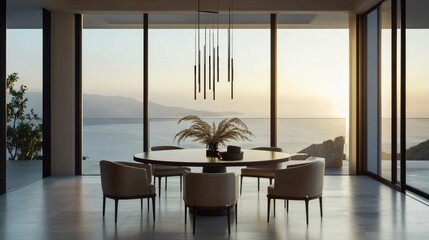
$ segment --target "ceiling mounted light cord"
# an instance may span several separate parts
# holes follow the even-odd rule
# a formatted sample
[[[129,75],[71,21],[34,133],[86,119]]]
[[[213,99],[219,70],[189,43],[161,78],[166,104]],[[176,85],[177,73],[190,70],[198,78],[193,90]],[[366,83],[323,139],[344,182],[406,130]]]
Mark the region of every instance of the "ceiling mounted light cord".
[[[233,99],[234,93],[234,83],[233,85],[234,79],[234,67],[233,54],[234,56],[233,49],[234,44],[233,41],[233,29],[234,25],[233,14],[233,4],[234,4],[233,0],[231,0],[230,15],[230,21],[231,29],[230,27],[231,43],[230,41],[231,47],[231,99]]]

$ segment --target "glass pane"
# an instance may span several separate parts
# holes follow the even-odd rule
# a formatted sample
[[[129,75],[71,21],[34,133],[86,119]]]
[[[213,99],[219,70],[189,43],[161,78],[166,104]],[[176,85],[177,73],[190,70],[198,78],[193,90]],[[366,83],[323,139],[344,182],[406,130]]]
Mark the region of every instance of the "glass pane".
[[[319,14],[289,14],[279,15],[278,44],[278,66],[277,70],[278,78],[278,145],[291,153],[304,152],[316,157],[324,157],[327,164],[327,172],[338,174],[348,174],[348,161],[344,161],[347,151],[347,145],[343,139],[348,140],[347,134],[349,87],[349,41],[348,18],[347,14],[321,13]],[[311,19],[308,24],[293,24],[293,19]],[[324,152],[317,151],[316,146],[309,147],[313,144],[323,144],[317,146],[327,146],[328,150]],[[331,149],[335,154],[330,154]],[[329,23],[323,22],[329,19]]]
[[[8,90],[7,95],[7,103],[10,108],[8,112],[7,151],[8,149],[6,166],[7,176],[6,182],[7,192],[31,183],[42,178],[42,78],[42,9],[33,9],[31,14],[25,13],[31,16],[24,19],[19,17],[27,10],[16,7],[12,9],[8,9],[7,22],[7,75],[9,80],[16,79],[14,83],[14,89],[18,94],[15,94]],[[19,100],[19,92],[24,94],[23,98],[29,101]],[[16,105],[24,102],[25,107],[22,109]],[[24,109],[24,115],[18,113]],[[30,112],[34,109],[34,113]]]
[[[367,15],[367,58],[366,60],[367,64],[366,68],[367,72],[366,79],[367,87],[366,85],[367,101],[367,152],[367,170],[379,176],[379,140],[379,129],[378,125],[379,115],[379,102],[378,97],[379,97],[378,74],[379,69],[378,68],[378,10],[376,9]]]
[[[401,135],[400,114],[402,106],[401,105],[401,57],[402,59],[401,52],[401,1],[397,1],[397,82],[396,80],[397,86],[397,123],[398,121],[397,128],[397,150],[398,148],[397,164],[396,173],[397,177],[396,182],[398,183],[402,181],[400,177],[401,175],[401,166],[400,161],[402,154],[400,149],[401,141]]]
[[[83,79],[83,174],[99,174],[99,161],[104,159],[118,161],[133,161],[133,154],[143,151],[143,128],[142,124],[143,114],[143,39],[142,20],[142,14],[128,15],[126,19],[134,19],[140,23],[137,28],[122,28],[114,29],[90,28],[85,25],[85,19],[90,18],[92,23],[96,17],[104,21],[105,15],[84,15],[83,46],[83,61],[82,65]],[[112,19],[117,15],[110,15]]]
[[[381,6],[381,81],[381,131],[381,176],[386,179],[391,180],[391,158],[392,130],[391,126],[392,120],[391,110],[392,106],[392,73],[391,75],[392,67],[392,58],[391,43],[392,39],[391,20],[391,1],[389,0],[384,2]]]
[[[240,22],[235,22],[231,35],[232,43],[231,48],[234,61],[234,98],[231,100],[231,83],[228,83],[228,51],[227,30],[224,23],[227,18],[221,16],[219,34],[219,81],[215,85],[216,94],[214,101],[212,91],[209,87],[209,69],[214,68],[209,63],[213,55],[212,51],[206,53],[206,99],[204,99],[203,73],[204,63],[204,48],[213,50],[213,37],[217,45],[217,25],[216,16],[206,15],[207,25],[203,14],[200,15],[202,20],[200,35],[201,63],[201,93],[197,93],[197,99],[194,101],[194,65],[198,62],[196,54],[196,35],[194,15],[183,15],[151,14],[150,18],[149,31],[149,72],[150,136],[150,146],[167,145],[177,145],[174,136],[181,130],[190,126],[186,121],[178,125],[178,119],[187,115],[195,115],[210,123],[218,124],[223,118],[239,117],[256,136],[249,138],[253,141],[230,141],[226,144],[236,145],[246,148],[261,146],[269,146],[269,97],[270,77],[269,56],[270,36],[268,27],[269,15],[258,16],[263,19],[264,24],[244,29]],[[193,148],[206,148],[204,144],[187,139],[180,143],[180,147]],[[189,25],[177,24],[182,23],[184,19],[192,19]],[[246,15],[245,17],[234,15],[237,19],[252,19]],[[210,30],[214,27],[214,32]]]
[[[411,0],[407,2],[407,9],[406,52],[406,83],[406,113],[407,117],[406,132],[406,143],[407,147],[406,158],[407,159],[406,180],[407,184],[424,192],[429,193],[429,151],[427,151],[429,142],[429,113],[427,105],[429,98],[428,92],[429,88],[428,80],[429,78],[429,70],[427,66],[429,51],[428,40],[429,42],[429,27],[428,23],[429,17],[427,13],[429,10],[429,6],[426,1],[421,1]]]

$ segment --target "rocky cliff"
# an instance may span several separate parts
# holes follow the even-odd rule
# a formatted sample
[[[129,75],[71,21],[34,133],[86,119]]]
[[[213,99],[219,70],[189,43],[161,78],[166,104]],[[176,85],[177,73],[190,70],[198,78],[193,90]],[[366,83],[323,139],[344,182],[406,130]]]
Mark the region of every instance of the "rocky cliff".
[[[429,139],[425,141],[418,144],[418,145],[410,147],[406,152],[406,156],[407,160],[429,160]]]
[[[310,156],[319,157],[325,158],[325,163],[327,168],[342,168],[342,161],[344,158],[344,147],[345,139],[342,135],[332,140],[327,140],[322,143],[318,144],[313,144],[302,150],[298,153],[305,153]]]

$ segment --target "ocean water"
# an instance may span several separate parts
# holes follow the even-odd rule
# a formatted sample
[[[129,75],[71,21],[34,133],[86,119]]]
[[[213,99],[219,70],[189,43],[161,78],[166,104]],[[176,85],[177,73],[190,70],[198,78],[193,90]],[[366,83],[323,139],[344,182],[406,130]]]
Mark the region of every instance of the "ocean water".
[[[429,119],[425,118],[407,118],[406,121],[406,147],[407,149],[418,144],[423,142],[429,139]],[[390,145],[391,147],[391,119],[386,118],[382,119],[381,126],[381,138],[382,150],[385,152],[391,152]],[[400,131],[399,126],[397,130],[398,134],[398,150],[400,145],[399,138]],[[399,118],[398,121],[399,124]]]
[[[142,119],[84,119],[83,134],[83,155],[89,157],[84,163],[83,173],[89,174],[98,172],[98,162],[103,159],[132,161],[132,156],[136,153],[143,151],[143,132]],[[278,119],[278,131],[277,136],[278,146],[283,148],[285,152],[294,153],[299,151],[315,143],[320,143],[329,139],[333,139],[338,136],[344,136],[346,139],[344,153],[348,154],[348,137],[347,120],[340,118],[334,118],[332,119]],[[174,138],[176,133],[185,128],[189,127],[190,123],[186,123],[177,124],[178,119],[150,119],[150,141],[149,146],[164,145],[178,145]],[[235,142],[227,143],[232,145],[236,145],[246,148],[270,145],[270,124],[269,119],[263,118],[246,118],[242,119],[255,136],[251,138],[251,141]],[[407,119],[407,149],[429,139],[429,119]],[[388,119],[383,119],[381,133],[382,131],[381,143],[383,152],[390,152],[390,123]],[[193,142],[188,139],[179,145],[186,148],[205,148],[203,144]],[[218,123],[221,119],[211,118],[205,121]],[[95,167],[85,167],[90,165],[94,163]]]
[[[143,128],[141,119],[84,119],[83,134],[83,155],[89,158],[84,162],[84,166],[92,162],[97,163],[102,159],[132,161],[132,156],[136,153],[143,151]],[[338,136],[343,136],[347,138],[346,119],[278,119],[278,146],[283,148],[285,152],[294,153],[305,148],[314,143],[320,143],[329,139],[333,139]],[[150,119],[150,141],[149,146],[166,145],[177,145],[177,141],[173,141],[176,133],[185,128],[189,127],[189,123],[184,122],[177,124],[178,119]],[[227,144],[236,145],[247,148],[270,145],[270,124],[269,119],[261,118],[248,118],[242,120],[254,135],[250,141],[230,142]],[[203,144],[193,142],[188,139],[180,143],[180,146],[187,148],[206,148]],[[221,119],[212,118],[204,120],[217,124]],[[83,172],[88,174],[99,169],[83,169]],[[345,147],[345,153],[347,148],[347,143]]]

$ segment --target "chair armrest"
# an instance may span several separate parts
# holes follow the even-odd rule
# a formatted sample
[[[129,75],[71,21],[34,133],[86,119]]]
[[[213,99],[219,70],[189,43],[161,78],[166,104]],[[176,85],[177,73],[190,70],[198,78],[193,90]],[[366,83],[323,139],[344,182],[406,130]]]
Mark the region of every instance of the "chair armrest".
[[[152,182],[153,170],[151,165],[149,164],[145,164],[141,163],[129,162],[119,161],[115,163],[131,167],[135,167],[140,169],[144,169],[146,170],[146,174],[148,182],[150,185]]]

